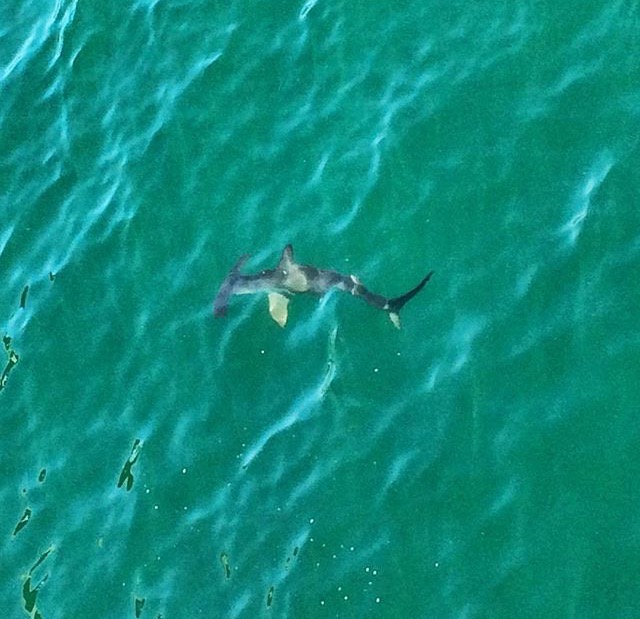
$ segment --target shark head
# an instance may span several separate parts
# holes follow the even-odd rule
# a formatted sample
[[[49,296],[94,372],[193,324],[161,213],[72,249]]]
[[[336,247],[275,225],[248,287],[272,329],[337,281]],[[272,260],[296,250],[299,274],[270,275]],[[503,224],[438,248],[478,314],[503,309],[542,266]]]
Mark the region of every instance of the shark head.
[[[214,317],[221,317],[225,315],[230,297],[234,295],[252,294],[261,292],[276,293],[288,289],[292,282],[301,286],[299,268],[293,261],[292,246],[288,245],[284,250],[278,265],[275,269],[266,269],[257,274],[247,275],[240,273],[241,268],[249,258],[249,254],[243,255],[232,268],[221,285],[213,303]],[[273,318],[280,324],[282,319]],[[286,305],[284,310],[280,310],[286,312]],[[277,304],[279,308],[282,304]]]
[[[224,316],[226,313],[229,297],[235,293],[235,285],[240,277],[239,270],[249,258],[250,254],[245,254],[238,260],[223,282],[213,302],[214,316],[219,317]]]

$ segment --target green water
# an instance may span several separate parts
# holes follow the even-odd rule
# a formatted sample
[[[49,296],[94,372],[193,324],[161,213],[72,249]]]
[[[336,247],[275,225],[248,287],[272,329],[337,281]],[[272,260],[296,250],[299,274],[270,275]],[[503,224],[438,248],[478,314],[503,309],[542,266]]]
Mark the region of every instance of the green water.
[[[398,7],[368,3],[153,2],[31,1],[0,8],[0,182],[0,330],[5,337],[0,359],[0,614],[4,617],[193,618],[449,617],[458,619],[512,617],[636,618],[640,612],[638,453],[638,267],[640,262],[639,159],[640,6],[637,2],[548,4],[410,2]],[[382,313],[345,294],[293,298],[285,330],[270,319],[265,297],[235,297],[225,319],[213,319],[211,304],[219,286],[240,255],[252,253],[245,272],[274,267],[285,244],[293,243],[298,261],[357,275],[374,293],[399,296],[434,269],[433,281],[404,308],[399,332]]]

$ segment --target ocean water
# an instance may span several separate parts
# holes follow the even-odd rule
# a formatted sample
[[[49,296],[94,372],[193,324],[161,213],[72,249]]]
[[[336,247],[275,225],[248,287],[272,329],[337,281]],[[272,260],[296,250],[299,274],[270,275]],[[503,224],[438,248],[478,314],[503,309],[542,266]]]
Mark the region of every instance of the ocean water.
[[[406,2],[400,7],[368,2],[266,2],[25,0],[0,7],[0,334],[0,615],[9,619],[114,618],[481,618],[516,617],[633,619],[640,616],[639,365],[640,163],[640,4],[636,1],[545,3]],[[292,298],[286,329],[270,320],[265,297],[235,297],[225,318],[213,319],[212,300],[230,268],[242,254],[251,253],[246,273],[273,267],[288,242],[299,261],[356,275],[377,293],[398,296],[434,269],[432,281],[402,312],[402,330],[396,330],[384,314],[343,293]]]

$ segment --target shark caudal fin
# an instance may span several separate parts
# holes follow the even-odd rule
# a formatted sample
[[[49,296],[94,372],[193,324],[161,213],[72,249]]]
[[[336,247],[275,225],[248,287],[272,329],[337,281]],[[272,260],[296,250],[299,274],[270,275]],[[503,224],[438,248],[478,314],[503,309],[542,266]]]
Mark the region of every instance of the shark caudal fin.
[[[422,290],[422,289],[430,279],[434,272],[433,270],[426,275],[418,285],[406,293],[398,297],[389,300],[385,309],[388,311],[390,320],[396,328],[400,329],[400,321],[399,312],[403,306]]]

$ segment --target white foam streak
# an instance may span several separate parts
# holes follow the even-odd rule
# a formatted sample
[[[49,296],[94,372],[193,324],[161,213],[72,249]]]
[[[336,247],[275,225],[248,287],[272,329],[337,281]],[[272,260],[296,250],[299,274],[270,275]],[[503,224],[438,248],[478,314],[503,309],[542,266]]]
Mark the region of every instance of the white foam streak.
[[[302,397],[298,398],[290,409],[264,432],[248,451],[242,462],[242,467],[246,468],[262,451],[271,439],[298,423],[308,420],[311,416],[319,403],[324,399],[336,375],[335,350],[335,344],[338,328],[334,328],[329,336],[328,347],[328,358],[326,370],[320,382],[315,386],[310,388]]]
[[[299,19],[300,21],[304,20],[312,9],[317,4],[318,0],[307,0],[301,9],[299,15]]]
[[[562,227],[560,232],[571,245],[575,244],[582,230],[582,228],[591,208],[591,203],[593,195],[600,187],[608,175],[613,165],[612,155],[606,151],[599,155],[598,160],[587,174],[575,193],[571,217]]]

